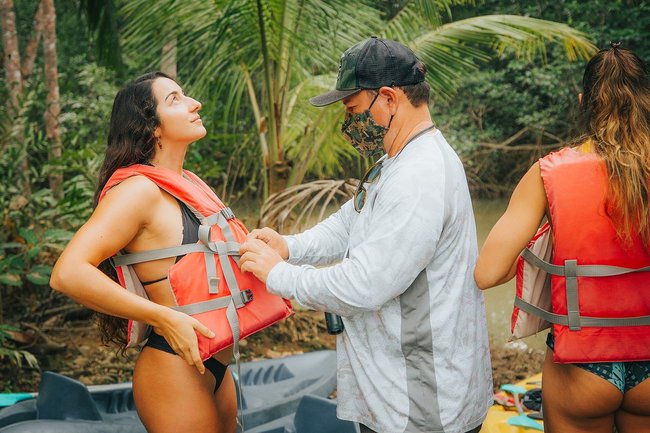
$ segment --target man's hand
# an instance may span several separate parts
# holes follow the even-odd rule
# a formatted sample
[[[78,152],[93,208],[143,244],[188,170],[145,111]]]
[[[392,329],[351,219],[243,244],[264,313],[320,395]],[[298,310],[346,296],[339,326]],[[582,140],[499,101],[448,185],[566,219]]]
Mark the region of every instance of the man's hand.
[[[251,272],[259,279],[265,283],[272,268],[283,260],[279,253],[262,240],[253,238],[249,238],[246,242],[241,245],[240,250],[241,257],[240,260],[240,268],[242,272]]]
[[[247,237],[247,241],[253,239],[258,239],[262,241],[275,250],[280,256],[283,260],[287,260],[289,256],[289,253],[287,244],[283,237],[273,229],[267,227],[263,227],[265,228],[252,230]]]

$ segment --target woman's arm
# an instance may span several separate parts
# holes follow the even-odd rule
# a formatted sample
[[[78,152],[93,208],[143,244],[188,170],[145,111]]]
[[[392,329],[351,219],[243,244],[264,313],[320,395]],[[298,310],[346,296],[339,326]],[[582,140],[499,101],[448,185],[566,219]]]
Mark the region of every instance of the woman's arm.
[[[541,176],[539,163],[535,163],[524,176],[514,190],[507,209],[490,232],[480,252],[474,273],[474,277],[479,288],[486,289],[503,283],[513,278],[516,271],[516,261],[519,255],[535,234],[544,216],[547,205],[547,200]]]
[[[168,340],[173,349],[190,364],[194,364],[202,372],[204,367],[198,354],[195,330],[209,337],[214,336],[210,330],[191,317],[145,299],[126,290],[98,269],[99,263],[114,255],[133,241],[136,237],[147,233],[146,228],[151,222],[162,200],[161,192],[154,183],[143,177],[136,176],[128,179],[112,189],[100,203],[90,218],[75,235],[65,249],[54,267],[50,283],[52,287],[91,309],[119,317],[145,322],[159,329]]]

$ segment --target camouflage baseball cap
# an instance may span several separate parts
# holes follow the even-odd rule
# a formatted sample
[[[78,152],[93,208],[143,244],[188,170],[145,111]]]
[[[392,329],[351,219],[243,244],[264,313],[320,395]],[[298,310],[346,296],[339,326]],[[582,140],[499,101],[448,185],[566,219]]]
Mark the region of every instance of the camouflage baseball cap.
[[[321,107],[331,104],[364,89],[377,89],[384,86],[399,86],[416,84],[424,80],[424,68],[420,66],[422,63],[409,48],[397,42],[373,36],[356,44],[344,52],[340,59],[338,76],[335,89],[310,99],[312,105]]]

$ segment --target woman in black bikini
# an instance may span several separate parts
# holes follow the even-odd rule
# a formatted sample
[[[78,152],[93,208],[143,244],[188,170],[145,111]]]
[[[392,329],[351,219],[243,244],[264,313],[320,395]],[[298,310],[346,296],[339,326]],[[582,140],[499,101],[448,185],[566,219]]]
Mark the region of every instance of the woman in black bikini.
[[[51,286],[100,313],[100,326],[105,341],[119,342],[124,347],[126,340],[126,318],[147,323],[154,328],[136,363],[133,382],[134,395],[139,416],[149,432],[234,432],[236,427],[236,396],[233,378],[226,367],[232,356],[231,350],[222,350],[204,363],[199,354],[196,333],[212,338],[213,333],[196,319],[170,308],[175,304],[166,276],[168,268],[175,263],[174,257],[137,264],[134,268],[148,295],[149,301],[127,291],[116,282],[116,275],[107,260],[120,251],[137,252],[197,242],[198,221],[189,209],[144,176],[132,176],[114,187],[97,205],[91,217],[75,235],[60,257],[52,273]],[[180,86],[165,74],[157,72],[144,75],[130,83],[116,95],[113,107],[105,159],[100,174],[96,202],[104,186],[115,170],[135,164],[146,164],[182,173],[183,161],[189,145],[205,136],[206,131],[198,114],[202,104],[184,94]]]

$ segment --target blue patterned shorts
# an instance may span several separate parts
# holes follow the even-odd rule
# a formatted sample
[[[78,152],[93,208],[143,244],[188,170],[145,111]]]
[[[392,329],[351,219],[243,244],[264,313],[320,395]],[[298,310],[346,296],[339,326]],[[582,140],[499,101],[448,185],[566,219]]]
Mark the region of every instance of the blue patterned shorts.
[[[610,362],[588,363],[578,363],[572,364],[607,380],[619,389],[623,394],[650,377],[650,361],[638,361],[636,362]],[[554,334],[548,333],[546,345],[552,350],[554,349]]]

